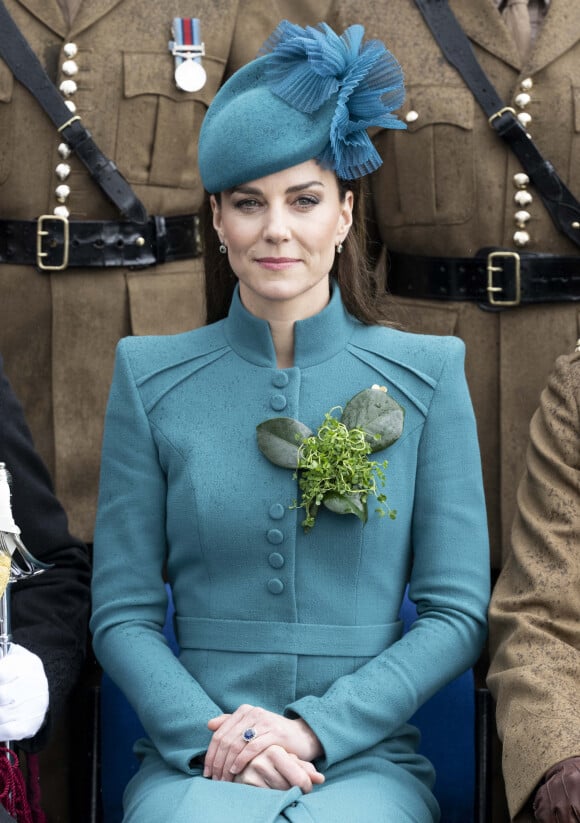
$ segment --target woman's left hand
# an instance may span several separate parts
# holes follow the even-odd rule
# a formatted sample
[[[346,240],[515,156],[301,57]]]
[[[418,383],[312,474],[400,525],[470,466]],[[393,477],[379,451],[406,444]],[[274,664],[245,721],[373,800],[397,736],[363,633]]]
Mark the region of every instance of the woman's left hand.
[[[244,704],[231,714],[224,714],[210,720],[207,725],[213,734],[205,759],[204,776],[218,780],[231,781],[259,754],[275,744],[295,755],[301,760],[310,762],[322,754],[322,747],[317,737],[307,724],[301,718],[290,719],[256,706]]]

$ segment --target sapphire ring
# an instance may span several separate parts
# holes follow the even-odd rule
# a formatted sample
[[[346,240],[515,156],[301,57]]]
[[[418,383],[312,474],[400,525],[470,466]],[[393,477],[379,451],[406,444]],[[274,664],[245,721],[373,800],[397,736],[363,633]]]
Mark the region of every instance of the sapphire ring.
[[[243,732],[242,736],[243,740],[247,743],[254,739],[257,735],[257,734],[254,728],[248,728]]]

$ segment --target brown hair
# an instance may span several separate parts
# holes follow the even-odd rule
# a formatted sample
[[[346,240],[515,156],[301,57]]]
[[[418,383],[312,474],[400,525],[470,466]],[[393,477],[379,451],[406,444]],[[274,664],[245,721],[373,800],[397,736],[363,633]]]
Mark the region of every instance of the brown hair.
[[[340,201],[344,201],[347,191],[352,191],[354,197],[353,224],[343,244],[343,252],[336,255],[330,274],[338,282],[344,304],[348,312],[365,324],[389,324],[388,300],[383,276],[370,266],[367,253],[366,201],[367,194],[366,182],[362,180],[347,181],[337,178]],[[205,290],[207,316],[206,321],[211,323],[221,319],[227,315],[236,283],[236,277],[229,264],[227,256],[219,252],[219,241],[213,226],[212,212],[208,194],[206,193],[201,215],[204,242]]]

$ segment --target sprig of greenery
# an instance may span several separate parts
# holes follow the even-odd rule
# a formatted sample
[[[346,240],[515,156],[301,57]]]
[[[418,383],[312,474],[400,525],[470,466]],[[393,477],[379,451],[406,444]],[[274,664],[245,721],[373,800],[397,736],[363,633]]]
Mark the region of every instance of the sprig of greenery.
[[[282,417],[266,420],[257,426],[258,445],[262,453],[276,465],[294,470],[302,496],[301,502],[294,501],[291,508],[305,508],[306,516],[302,524],[306,532],[312,528],[321,505],[339,514],[353,514],[366,524],[368,517],[367,501],[370,496],[376,496],[379,506],[376,510],[381,517],[387,514],[393,520],[397,513],[386,505],[386,496],[378,487],[384,486],[387,461],[377,462],[368,459],[370,454],[387,448],[401,436],[404,422],[404,410],[387,392],[385,387],[373,386],[358,393],[346,405],[343,412],[339,405],[326,413],[322,424],[316,434],[298,420]],[[340,420],[333,413],[338,411],[342,412]]]
[[[294,474],[303,496],[299,505],[296,500],[290,508],[305,508],[306,516],[302,524],[306,531],[313,528],[319,505],[335,499],[335,511],[338,507],[359,510],[365,523],[367,518],[366,509],[368,496],[375,495],[379,504],[386,504],[386,495],[379,491],[377,483],[384,487],[387,460],[380,462],[368,460],[372,448],[362,428],[349,429],[331,414],[334,410],[326,414],[317,434],[306,438],[299,447],[298,458],[298,471]],[[375,510],[381,517],[388,513],[390,519],[395,519],[396,511],[380,506]]]

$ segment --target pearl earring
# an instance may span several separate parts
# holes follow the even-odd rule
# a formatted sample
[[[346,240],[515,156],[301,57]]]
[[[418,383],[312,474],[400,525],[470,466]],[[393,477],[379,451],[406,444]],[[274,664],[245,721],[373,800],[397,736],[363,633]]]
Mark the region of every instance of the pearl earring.
[[[226,245],[222,242],[219,246],[219,252],[224,255],[227,253],[227,249]]]
[[[343,250],[343,244],[340,242],[339,242],[336,247],[336,252],[337,254],[341,254]]]

